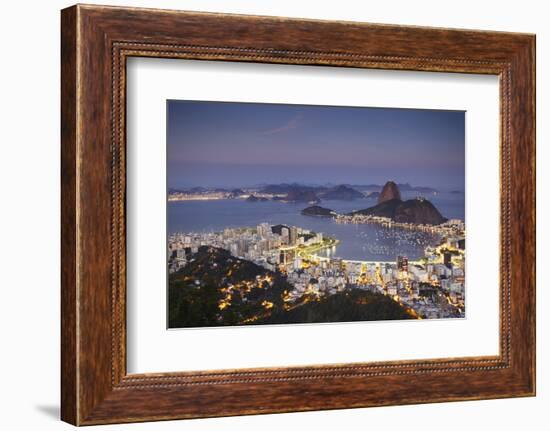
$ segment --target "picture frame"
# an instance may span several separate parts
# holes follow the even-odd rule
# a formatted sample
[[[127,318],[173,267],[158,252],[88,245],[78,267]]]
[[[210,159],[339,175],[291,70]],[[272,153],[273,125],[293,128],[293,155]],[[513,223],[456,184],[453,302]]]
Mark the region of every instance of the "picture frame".
[[[392,405],[529,396],[535,396],[535,35],[526,34],[353,23],[85,5],[76,5],[61,12],[61,259],[61,419],[75,425],[84,425]],[[132,57],[143,57],[375,69],[498,75],[500,91],[500,221],[500,296],[499,355],[487,357],[453,357],[436,359],[261,368],[134,374],[126,373],[126,189],[126,124],[127,60]]]

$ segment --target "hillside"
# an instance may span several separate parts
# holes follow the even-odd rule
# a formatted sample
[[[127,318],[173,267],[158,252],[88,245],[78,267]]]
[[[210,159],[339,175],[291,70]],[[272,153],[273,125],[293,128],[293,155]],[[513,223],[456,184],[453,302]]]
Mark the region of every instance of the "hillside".
[[[257,321],[257,323],[301,323],[344,322],[363,321],[396,320],[413,319],[417,318],[408,309],[383,294],[370,292],[354,289],[332,295],[319,301],[308,302],[304,305],[285,312],[274,312],[269,316]]]
[[[324,192],[319,195],[322,199],[329,200],[348,200],[361,199],[365,197],[362,193],[358,191],[351,187],[344,185],[339,185],[328,190]]]
[[[391,218],[394,222],[406,223],[436,225],[443,223],[447,220],[437,209],[431,202],[425,199],[414,199],[403,201],[396,199],[391,199],[378,204],[372,207],[366,209],[355,211],[349,215],[357,214],[368,215]]]
[[[331,295],[318,297],[305,294],[290,306],[284,302],[286,292],[290,292],[293,288],[281,273],[270,271],[252,262],[234,257],[227,251],[219,248],[203,246],[193,255],[189,257],[189,263],[181,270],[169,276],[168,298],[168,328],[223,326],[254,324],[305,323],[408,319],[414,317],[406,308],[382,294],[366,292],[358,289],[351,289]]]

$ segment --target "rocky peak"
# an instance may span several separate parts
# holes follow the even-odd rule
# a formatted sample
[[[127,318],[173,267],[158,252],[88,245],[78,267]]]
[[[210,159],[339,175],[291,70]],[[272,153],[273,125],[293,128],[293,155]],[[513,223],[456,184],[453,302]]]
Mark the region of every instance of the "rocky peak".
[[[382,189],[378,198],[378,204],[391,200],[401,200],[401,195],[398,187],[396,183],[392,181],[388,181]]]

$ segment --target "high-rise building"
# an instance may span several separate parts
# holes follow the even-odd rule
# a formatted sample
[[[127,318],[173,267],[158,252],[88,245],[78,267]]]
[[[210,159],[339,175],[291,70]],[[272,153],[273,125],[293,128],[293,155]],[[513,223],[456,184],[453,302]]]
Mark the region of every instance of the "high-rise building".
[[[279,264],[283,264],[283,265],[287,263],[287,255],[284,250],[280,250],[279,255]]]
[[[404,256],[398,256],[397,259],[397,266],[398,270],[404,272],[408,272],[408,258]]]
[[[291,245],[295,245],[297,241],[298,233],[298,231],[297,227],[293,226],[291,226],[289,230],[289,244]]]
[[[268,236],[269,233],[271,233],[271,228],[269,224],[267,223],[262,223],[257,226],[257,234],[264,238]]]
[[[444,261],[444,265],[448,267],[451,267],[451,253],[449,252],[445,252],[443,253]]]

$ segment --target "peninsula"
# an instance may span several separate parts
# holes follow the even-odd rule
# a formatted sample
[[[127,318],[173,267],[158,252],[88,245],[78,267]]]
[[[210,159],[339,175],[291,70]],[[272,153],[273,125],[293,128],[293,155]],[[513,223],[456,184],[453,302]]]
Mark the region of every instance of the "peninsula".
[[[402,201],[400,192],[398,187],[393,181],[388,181],[382,190],[379,196],[377,205],[364,209],[351,212],[347,215],[352,217],[357,215],[362,216],[367,216],[382,217],[390,219],[395,222],[422,225],[439,225],[447,221],[430,201],[421,197],[413,199]]]

